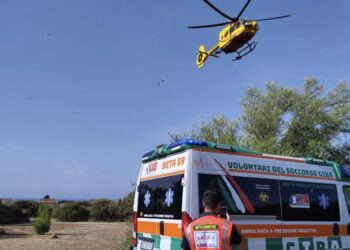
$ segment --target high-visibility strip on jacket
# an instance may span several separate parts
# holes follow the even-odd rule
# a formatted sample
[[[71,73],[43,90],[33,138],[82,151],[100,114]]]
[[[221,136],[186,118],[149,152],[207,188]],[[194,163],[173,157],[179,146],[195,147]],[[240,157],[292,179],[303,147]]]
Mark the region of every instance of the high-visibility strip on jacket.
[[[185,236],[189,243],[191,250],[201,249],[199,250],[231,250],[231,243],[230,239],[233,227],[233,222],[226,220],[214,215],[208,215],[199,218],[190,223],[186,228],[185,232]]]

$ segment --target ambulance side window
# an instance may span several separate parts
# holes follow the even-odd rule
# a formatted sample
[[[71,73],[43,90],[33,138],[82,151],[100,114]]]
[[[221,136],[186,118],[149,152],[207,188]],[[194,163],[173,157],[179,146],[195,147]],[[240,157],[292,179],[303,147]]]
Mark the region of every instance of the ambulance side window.
[[[238,212],[236,204],[228,186],[225,182],[223,178],[219,175],[203,174],[199,174],[198,177],[198,189],[199,193],[198,194],[200,211],[198,212],[203,213],[204,209],[202,203],[203,195],[206,190],[210,189],[214,189],[218,190],[221,194],[223,198],[222,205],[228,208],[228,213],[231,214],[235,214]]]
[[[282,201],[282,219],[285,221],[339,221],[340,219],[339,206],[336,185],[304,182],[288,181],[280,181],[280,186]]]
[[[349,215],[350,213],[350,186],[343,186],[343,191],[347,207]]]
[[[182,185],[182,179],[184,175],[178,175],[174,176],[166,177],[145,181],[141,181],[139,187],[138,213],[138,217],[145,218],[175,219],[181,219],[182,197],[183,188]]]
[[[218,189],[223,196],[222,205],[228,207],[229,214],[236,215],[251,215],[274,216],[276,220],[281,218],[280,201],[278,184],[277,180],[258,178],[253,178],[232,176],[231,180],[224,176],[218,175],[199,174],[199,185],[198,189],[199,191],[200,213],[204,210],[201,203],[203,194],[207,189],[212,188]],[[247,197],[249,201],[254,207],[254,211],[250,212],[245,209],[244,204],[233,184],[232,181],[237,184]]]

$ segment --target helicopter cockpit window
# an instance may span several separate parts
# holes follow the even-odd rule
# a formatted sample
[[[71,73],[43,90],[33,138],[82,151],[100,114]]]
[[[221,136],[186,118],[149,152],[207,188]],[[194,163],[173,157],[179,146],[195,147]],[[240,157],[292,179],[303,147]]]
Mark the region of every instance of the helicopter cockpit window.
[[[235,24],[235,29],[239,28],[241,24],[242,23],[238,22]]]
[[[228,31],[227,30],[224,36],[226,37],[228,35]]]

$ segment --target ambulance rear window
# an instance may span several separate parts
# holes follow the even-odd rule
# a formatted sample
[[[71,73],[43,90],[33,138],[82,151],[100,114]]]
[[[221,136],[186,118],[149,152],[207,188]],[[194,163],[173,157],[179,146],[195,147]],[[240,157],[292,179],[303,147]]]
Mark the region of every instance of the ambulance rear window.
[[[181,219],[182,197],[183,188],[182,185],[182,179],[184,176],[183,174],[174,176],[159,178],[152,180],[145,181],[141,181],[139,187],[138,213],[138,217],[145,218],[175,219]]]
[[[281,181],[280,185],[282,200],[282,218],[286,221],[340,221],[338,197],[336,186],[337,185],[305,182],[287,181]]]

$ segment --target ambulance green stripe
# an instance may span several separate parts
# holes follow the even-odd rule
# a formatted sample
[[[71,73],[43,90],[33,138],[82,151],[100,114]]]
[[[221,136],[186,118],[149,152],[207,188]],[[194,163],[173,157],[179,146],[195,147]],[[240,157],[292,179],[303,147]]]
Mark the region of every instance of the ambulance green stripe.
[[[281,250],[283,246],[282,243],[282,238],[267,238],[266,241],[266,250]]]
[[[171,238],[171,249],[182,249],[180,248],[181,240],[182,239],[177,238]]]
[[[151,235],[152,239],[156,240],[155,241],[155,248],[156,248],[160,249],[160,246],[161,236],[157,235]]]

